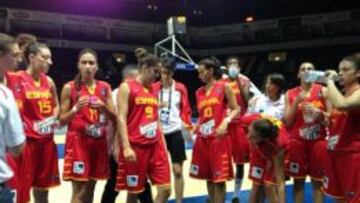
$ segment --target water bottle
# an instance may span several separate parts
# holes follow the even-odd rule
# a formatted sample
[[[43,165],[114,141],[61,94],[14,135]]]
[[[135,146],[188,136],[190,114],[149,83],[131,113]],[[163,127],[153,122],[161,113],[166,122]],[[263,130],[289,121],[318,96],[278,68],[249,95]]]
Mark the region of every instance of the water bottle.
[[[324,83],[326,78],[325,77],[325,72],[323,71],[311,70],[313,71],[308,71],[304,73],[304,78],[305,82],[310,83],[316,82],[320,83]]]
[[[305,82],[310,83],[316,82],[317,83],[326,83],[326,72],[322,71],[314,70],[310,71],[308,71],[304,73],[304,78]],[[338,79],[338,77],[334,78],[331,78],[335,81],[339,80]]]

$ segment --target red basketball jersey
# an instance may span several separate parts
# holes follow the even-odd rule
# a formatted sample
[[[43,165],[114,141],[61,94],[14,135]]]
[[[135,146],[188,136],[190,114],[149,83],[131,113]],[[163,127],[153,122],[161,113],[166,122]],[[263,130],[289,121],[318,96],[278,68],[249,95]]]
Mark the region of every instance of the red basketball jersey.
[[[54,116],[54,109],[56,104],[53,93],[51,91],[51,86],[46,75],[42,73],[40,75],[39,81],[35,81],[26,71],[21,71],[17,73],[19,76],[19,82],[21,86],[21,92],[18,96],[21,100],[22,106],[21,115],[24,125],[24,131],[27,137],[38,139],[49,138],[53,137],[54,133],[54,129],[53,126],[55,117]]]
[[[107,131],[108,121],[107,114],[96,109],[90,107],[91,102],[98,99],[102,100],[106,105],[108,97],[111,92],[110,84],[102,81],[95,81],[95,88],[88,88],[82,84],[77,88],[74,81],[70,82],[71,100],[71,106],[75,105],[79,99],[79,98],[84,96],[89,98],[89,105],[84,107],[78,111],[67,127],[69,131],[74,131],[82,135],[86,135],[94,138],[105,137]]]
[[[198,123],[196,131],[197,135],[204,137],[211,137],[215,136],[215,130],[221,123],[225,117],[228,106],[225,95],[225,84],[222,82],[216,82],[207,93],[204,87],[199,88],[196,92],[197,106],[198,111],[199,115]]]
[[[130,143],[140,145],[154,144],[160,137],[161,133],[158,118],[158,106],[157,95],[150,89],[145,88],[142,84],[135,80],[128,80],[127,83],[130,90],[127,120],[128,134]]]
[[[332,151],[351,152],[360,152],[360,127],[359,123],[360,113],[360,109],[356,109],[345,112],[346,111],[341,111],[334,109],[331,114],[330,135],[328,141],[328,149]]]
[[[13,94],[18,107],[20,112],[21,112],[23,108],[23,104],[21,98],[21,88],[20,77],[18,73],[19,72],[7,72],[5,73],[6,83],[7,87],[11,90]]]
[[[296,139],[309,140],[315,140],[324,139],[326,135],[325,126],[318,122],[314,121],[312,115],[303,111],[303,107],[305,104],[309,104],[323,111],[326,111],[326,103],[324,98],[322,94],[322,86],[318,84],[313,84],[310,92],[310,96],[303,101],[299,104],[297,109],[294,122],[292,126],[288,129],[291,136]],[[301,93],[301,87],[296,87],[289,90],[288,93],[289,104],[292,105],[297,96]]]

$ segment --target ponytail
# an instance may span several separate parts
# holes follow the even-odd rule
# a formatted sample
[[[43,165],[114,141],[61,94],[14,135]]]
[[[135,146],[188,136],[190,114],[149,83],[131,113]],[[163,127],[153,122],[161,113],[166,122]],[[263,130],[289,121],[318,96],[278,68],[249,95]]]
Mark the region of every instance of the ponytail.
[[[140,47],[136,49],[135,49],[134,53],[136,57],[138,62],[139,62],[141,58],[145,57],[148,53],[148,52],[145,48],[141,47]]]

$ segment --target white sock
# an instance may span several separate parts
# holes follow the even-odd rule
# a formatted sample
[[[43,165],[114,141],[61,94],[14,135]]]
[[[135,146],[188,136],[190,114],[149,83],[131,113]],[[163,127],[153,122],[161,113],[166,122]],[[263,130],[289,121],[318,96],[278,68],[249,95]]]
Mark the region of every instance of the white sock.
[[[233,198],[237,198],[236,197],[240,199],[241,188],[242,184],[242,179],[235,179],[235,186],[233,196]]]

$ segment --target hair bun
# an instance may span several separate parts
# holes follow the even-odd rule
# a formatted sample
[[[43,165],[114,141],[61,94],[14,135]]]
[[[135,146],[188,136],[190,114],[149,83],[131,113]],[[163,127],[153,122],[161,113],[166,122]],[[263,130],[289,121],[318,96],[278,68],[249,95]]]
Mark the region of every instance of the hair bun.
[[[149,54],[147,50],[145,48],[141,47],[140,47],[136,49],[135,48],[134,54],[135,52],[135,55],[138,60],[145,57]]]
[[[215,56],[211,56],[210,59],[214,62],[215,66],[220,67],[221,65],[221,63],[219,59]]]

